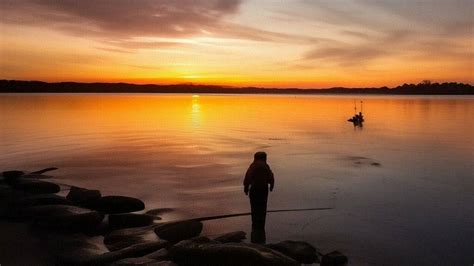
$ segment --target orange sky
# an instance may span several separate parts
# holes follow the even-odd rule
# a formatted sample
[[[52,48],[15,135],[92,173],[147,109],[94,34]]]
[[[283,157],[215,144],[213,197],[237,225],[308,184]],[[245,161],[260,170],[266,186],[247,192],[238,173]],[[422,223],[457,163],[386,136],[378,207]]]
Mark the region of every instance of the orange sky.
[[[58,0],[0,0],[0,79],[11,79],[57,81],[94,81],[148,83],[191,83],[249,86],[320,88],[336,86],[358,87],[363,86],[393,86],[406,82],[416,83],[425,79],[474,83],[474,22],[473,17],[474,3],[470,0],[438,0],[394,1],[390,0],[288,1],[264,0],[176,0],[100,0],[94,1]]]

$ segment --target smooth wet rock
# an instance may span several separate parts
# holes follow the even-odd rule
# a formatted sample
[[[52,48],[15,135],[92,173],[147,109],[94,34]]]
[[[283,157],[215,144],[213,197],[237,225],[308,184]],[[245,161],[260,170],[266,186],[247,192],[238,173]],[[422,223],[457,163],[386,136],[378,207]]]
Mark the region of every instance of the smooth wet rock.
[[[33,221],[35,225],[43,228],[61,230],[86,232],[95,228],[102,222],[104,215],[99,212],[75,206],[65,205],[45,205],[43,206],[37,206],[25,208],[22,213],[26,218],[30,217]]]
[[[99,254],[98,255],[97,250],[86,248],[82,248],[65,251],[58,256],[58,265],[108,265],[114,262],[128,258],[133,258],[142,257],[146,255],[162,248],[169,244],[165,241],[160,240],[158,241],[135,245],[121,250]]]
[[[43,181],[31,179],[19,179],[12,185],[15,189],[24,191],[29,193],[36,194],[43,194],[58,193],[60,190],[60,186],[54,183],[50,182]]]
[[[38,174],[40,175],[46,172],[51,171],[59,169],[55,167],[50,167],[48,168],[47,168],[40,170],[29,173],[32,174],[36,174],[34,175]]]
[[[156,251],[168,246],[168,242],[163,240],[158,240],[156,241],[138,244],[119,250],[110,252],[103,254],[99,260],[100,261],[112,262],[115,261],[126,258],[142,257],[148,254]]]
[[[142,214],[112,214],[110,215],[109,216],[109,225],[112,230],[126,228],[140,227],[147,226],[153,224],[155,217],[150,215]]]
[[[166,223],[156,227],[154,231],[158,236],[159,238],[164,239],[172,243],[176,243],[180,241],[198,236],[201,232],[203,228],[202,222],[198,221],[183,221],[179,222],[174,222]]]
[[[5,182],[6,183],[11,185],[18,181],[25,173],[22,171],[17,170],[13,170],[11,171],[6,171],[2,172],[3,179]]]
[[[126,239],[132,236],[139,236],[152,235],[153,239],[157,240],[158,239],[154,231],[155,226],[146,226],[144,227],[130,228],[115,230],[111,232],[104,237],[104,242],[105,244],[109,244],[121,241]]]
[[[98,190],[91,190],[83,188],[72,186],[66,198],[71,201],[80,206],[91,207],[95,206],[101,198],[101,192]]]
[[[158,250],[152,253],[148,254],[145,256],[144,257],[152,259],[159,261],[163,261],[168,260],[169,256],[169,252],[167,249],[163,248],[163,249]]]
[[[18,202],[21,205],[26,207],[27,206],[50,205],[73,205],[75,204],[65,198],[56,194],[37,194],[39,195],[34,195],[25,197]]]
[[[246,239],[246,233],[242,231],[235,231],[237,232],[232,232],[221,235],[214,238],[213,240],[217,241],[221,243],[239,243]]]
[[[344,255],[338,251],[333,251],[333,252],[326,254],[322,257],[320,266],[344,266],[348,264],[348,258]]]
[[[108,214],[124,213],[140,211],[145,209],[145,204],[140,200],[136,198],[121,196],[107,196],[100,198],[94,208],[95,209]]]
[[[239,265],[260,266],[295,266],[300,264],[294,260],[279,252],[260,245],[245,243],[216,243],[204,238],[198,238],[199,242],[194,239],[181,241],[170,249],[170,256],[172,260],[180,265],[204,265],[209,266],[226,265],[235,266]]]
[[[179,265],[171,261],[159,261],[156,263],[152,265],[155,266],[177,266]]]
[[[141,258],[129,258],[117,261],[111,264],[111,266],[172,266],[176,265],[177,266],[178,265],[173,262],[169,261],[159,261],[152,259],[144,257],[139,257]]]
[[[154,226],[148,226],[146,227],[132,228],[115,230],[104,236],[104,243],[110,251],[113,251],[122,249],[136,244],[157,241],[158,239],[157,235],[154,232]]]
[[[301,241],[292,241],[289,240],[281,242],[275,244],[271,244],[265,245],[272,249],[280,252],[292,258],[301,263],[307,264],[311,264],[319,261],[317,253],[317,249],[311,245],[305,242]]]

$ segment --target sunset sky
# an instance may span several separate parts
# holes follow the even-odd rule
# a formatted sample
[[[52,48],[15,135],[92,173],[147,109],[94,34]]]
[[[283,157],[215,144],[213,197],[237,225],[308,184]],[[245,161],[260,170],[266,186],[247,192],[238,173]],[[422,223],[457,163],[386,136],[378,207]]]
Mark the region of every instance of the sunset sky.
[[[425,79],[439,82],[448,81],[474,83],[474,0],[468,0],[210,0],[0,0],[0,79],[59,81],[157,83],[161,84],[182,83],[215,84],[237,86],[250,86],[319,88],[337,86],[359,87],[364,86],[393,86],[403,83],[417,83]]]

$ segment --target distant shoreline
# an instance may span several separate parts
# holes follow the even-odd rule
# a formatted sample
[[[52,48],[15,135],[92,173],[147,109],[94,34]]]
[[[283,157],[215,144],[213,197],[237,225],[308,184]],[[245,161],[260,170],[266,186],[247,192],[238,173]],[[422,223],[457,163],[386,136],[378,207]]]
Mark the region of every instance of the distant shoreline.
[[[320,95],[329,94],[359,94],[382,95],[474,95],[474,89],[473,85],[454,82],[444,83],[435,83],[425,82],[417,84],[405,84],[392,88],[385,87],[373,88],[352,88],[338,87],[322,89],[279,88],[247,87],[231,87],[211,85],[203,85],[183,84],[167,85],[147,84],[143,85],[126,83],[89,83],[67,82],[50,83],[38,81],[0,80],[0,93],[159,93],[166,94],[177,93],[222,94],[286,94],[307,95],[316,94]]]

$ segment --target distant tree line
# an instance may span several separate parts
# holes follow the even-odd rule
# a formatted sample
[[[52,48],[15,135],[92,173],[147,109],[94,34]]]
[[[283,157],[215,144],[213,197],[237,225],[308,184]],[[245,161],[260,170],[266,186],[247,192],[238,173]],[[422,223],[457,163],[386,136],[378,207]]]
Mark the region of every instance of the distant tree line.
[[[208,85],[179,84],[173,85],[161,85],[151,84],[143,85],[123,83],[87,83],[67,82],[51,83],[36,81],[0,80],[0,93],[218,93],[241,94],[384,94],[407,95],[474,95],[474,90],[473,85],[454,82],[444,83],[432,83],[426,80],[418,84],[405,84],[392,88],[385,87],[375,88],[349,88],[339,87],[324,89],[309,89],[287,88],[283,89],[275,88],[247,87],[232,87]]]

